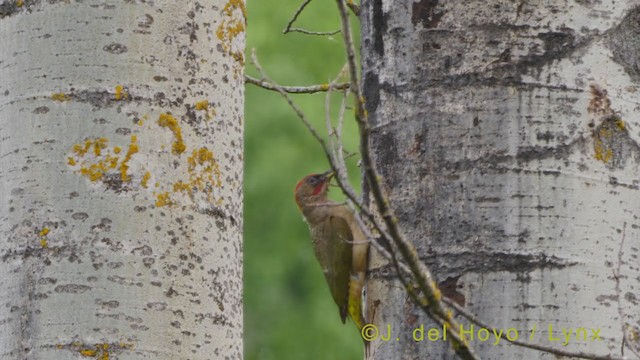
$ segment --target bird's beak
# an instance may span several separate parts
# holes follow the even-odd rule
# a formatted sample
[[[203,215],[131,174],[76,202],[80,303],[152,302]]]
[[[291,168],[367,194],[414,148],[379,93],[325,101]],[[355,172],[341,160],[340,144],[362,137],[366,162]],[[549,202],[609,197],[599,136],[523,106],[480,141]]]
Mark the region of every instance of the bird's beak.
[[[322,175],[326,183],[327,182],[331,180],[331,179],[335,174],[335,172],[331,169],[322,174]]]

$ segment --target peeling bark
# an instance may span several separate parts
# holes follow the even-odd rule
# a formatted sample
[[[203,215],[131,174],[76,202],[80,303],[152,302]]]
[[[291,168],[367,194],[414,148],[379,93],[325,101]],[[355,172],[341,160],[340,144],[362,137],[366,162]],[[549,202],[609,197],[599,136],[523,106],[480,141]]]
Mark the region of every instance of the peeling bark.
[[[401,226],[437,277],[443,293],[500,329],[517,328],[521,340],[528,340],[532,329],[538,329],[530,341],[547,346],[601,354],[630,355],[630,348],[640,350],[640,321],[638,308],[640,289],[640,214],[640,122],[638,101],[640,45],[639,4],[635,1],[552,1],[543,3],[519,1],[404,1],[368,0],[362,6],[362,52],[364,91],[371,122],[373,154]],[[370,269],[368,291],[368,320],[379,326],[383,334],[390,323],[393,335],[389,341],[379,339],[372,344],[370,359],[453,358],[455,354],[444,341],[413,341],[412,331],[424,323],[426,330],[435,326],[413,305],[386,262],[374,254]],[[483,359],[554,359],[553,355],[506,344],[476,339],[471,343]],[[549,338],[551,324],[556,338],[563,328],[587,328],[588,340],[574,338],[565,346]],[[599,329],[602,340],[591,340],[590,328]]]
[[[242,357],[242,199],[243,62],[245,10],[242,1],[185,2],[167,1],[71,1],[11,0],[0,4],[0,215],[0,359],[75,359],[85,357],[108,359],[202,359]]]

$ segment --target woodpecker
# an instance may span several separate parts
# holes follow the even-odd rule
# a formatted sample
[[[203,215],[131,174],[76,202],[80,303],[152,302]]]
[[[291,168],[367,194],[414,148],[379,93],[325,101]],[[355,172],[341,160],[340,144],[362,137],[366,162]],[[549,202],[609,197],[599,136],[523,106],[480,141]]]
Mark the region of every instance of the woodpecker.
[[[347,314],[361,331],[365,323],[362,313],[362,293],[365,282],[365,275],[367,267],[368,247],[367,239],[357,222],[351,209],[343,203],[338,203],[327,198],[328,188],[331,179],[335,174],[331,170],[321,174],[311,174],[299,181],[294,191],[296,203],[309,226],[315,255],[321,267],[335,303],[338,307],[340,317],[344,324]]]

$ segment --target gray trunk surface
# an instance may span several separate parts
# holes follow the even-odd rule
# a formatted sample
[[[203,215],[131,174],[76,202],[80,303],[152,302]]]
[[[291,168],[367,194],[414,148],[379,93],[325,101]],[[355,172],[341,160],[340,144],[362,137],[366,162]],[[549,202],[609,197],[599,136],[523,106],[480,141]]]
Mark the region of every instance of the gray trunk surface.
[[[242,357],[242,171],[244,4],[239,1],[182,2],[170,0],[88,1],[21,0],[0,2],[0,359],[205,359]]]
[[[366,0],[362,7],[362,56],[365,100],[372,124],[372,150],[386,190],[404,231],[437,278],[443,293],[503,332],[498,345],[492,332],[487,340],[476,324],[471,344],[483,359],[554,359],[553,355],[506,344],[505,338],[509,327],[518,331],[519,339],[571,351],[633,356],[629,347],[640,349],[640,189],[640,91],[640,9],[637,1],[412,1]],[[368,320],[378,326],[383,336],[391,325],[391,339],[373,341],[371,359],[449,359],[455,356],[449,345],[441,340],[429,341],[426,334],[434,325],[413,305],[386,262],[374,253],[368,284]],[[425,325],[424,341],[412,340],[413,329]],[[565,347],[563,329],[573,332]],[[467,319],[458,318],[468,331],[471,324]]]

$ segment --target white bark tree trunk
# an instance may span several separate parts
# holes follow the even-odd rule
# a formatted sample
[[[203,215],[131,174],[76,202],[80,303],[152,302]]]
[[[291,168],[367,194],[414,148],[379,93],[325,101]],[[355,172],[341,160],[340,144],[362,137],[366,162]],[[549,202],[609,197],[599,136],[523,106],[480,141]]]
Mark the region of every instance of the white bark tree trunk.
[[[638,94],[640,89],[640,8],[637,1],[444,1],[432,0],[410,1],[370,0],[363,3],[363,70],[365,97],[373,128],[372,146],[384,183],[403,228],[439,280],[442,292],[499,329],[517,328],[520,339],[565,350],[631,356],[631,349],[640,350],[640,181],[640,123]],[[427,330],[433,326],[410,301],[385,262],[374,256],[368,287],[369,320],[379,326],[384,336],[389,323],[393,332],[390,341],[378,339],[372,346],[375,359],[454,358],[453,352],[444,341],[427,341]],[[488,341],[478,340],[477,327],[472,345],[483,359],[554,359],[553,355],[510,345],[503,339],[496,346],[493,334]],[[414,342],[412,330],[425,323],[425,341]],[[562,328],[575,330],[566,347]],[[575,329],[585,327],[587,338],[576,338]],[[594,339],[592,329],[598,329],[601,340]],[[469,320],[458,319],[469,330]]]
[[[95,1],[11,0],[0,3],[0,298],[0,359],[77,359],[83,356],[105,359],[188,359],[242,358],[242,170],[244,5],[241,0],[187,1],[159,0]]]

